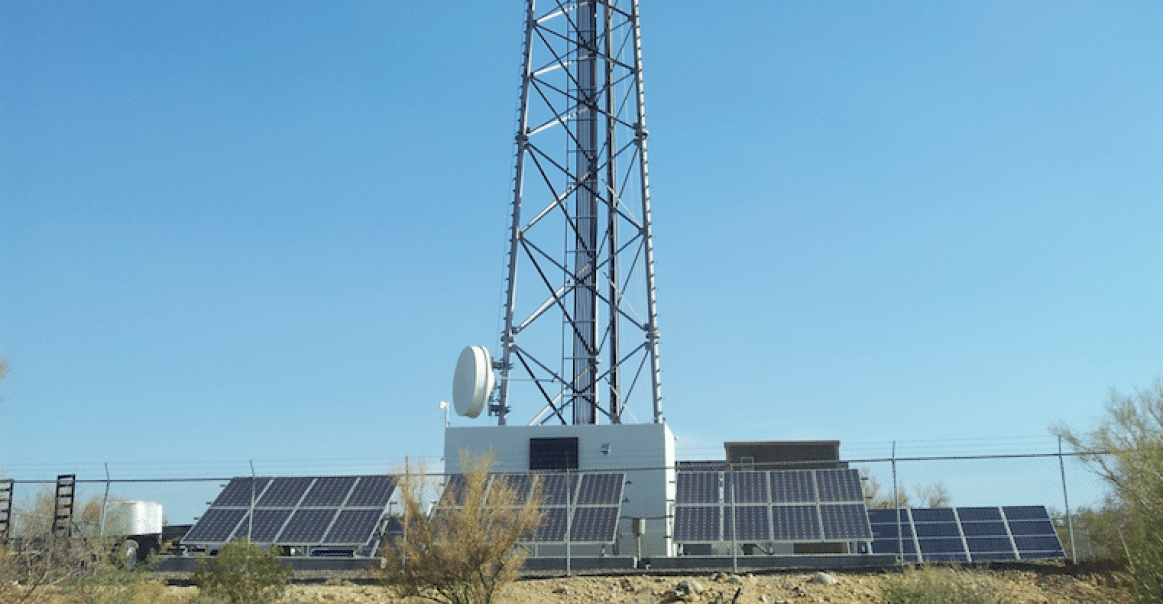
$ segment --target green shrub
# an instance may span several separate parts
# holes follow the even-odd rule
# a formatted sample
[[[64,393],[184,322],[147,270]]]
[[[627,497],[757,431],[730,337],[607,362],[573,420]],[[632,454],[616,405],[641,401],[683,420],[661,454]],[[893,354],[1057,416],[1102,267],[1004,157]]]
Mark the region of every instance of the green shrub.
[[[229,542],[222,547],[217,556],[200,558],[192,579],[202,593],[213,598],[218,598],[233,604],[260,604],[277,600],[283,593],[292,576],[290,565],[280,563],[278,559],[279,551],[277,547],[266,550],[244,538]]]
[[[1140,602],[1163,602],[1163,379],[1157,379],[1151,388],[1135,390],[1134,395],[1122,395],[1113,390],[1106,405],[1107,417],[1090,433],[1078,434],[1061,425],[1053,429],[1078,452],[1083,460],[1112,487],[1113,496],[1102,514],[1089,518],[1098,524],[1090,530],[1090,536],[1097,541],[1100,549],[1126,561],[1132,578],[1137,598]]]
[[[909,570],[900,575],[886,578],[882,588],[882,596],[886,604],[1000,604],[1009,601],[982,577],[949,569],[923,568],[919,570]]]

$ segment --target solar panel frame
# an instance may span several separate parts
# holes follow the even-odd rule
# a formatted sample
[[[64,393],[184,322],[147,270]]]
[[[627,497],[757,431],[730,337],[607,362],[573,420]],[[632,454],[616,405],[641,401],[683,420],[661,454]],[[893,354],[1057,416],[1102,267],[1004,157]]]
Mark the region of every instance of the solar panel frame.
[[[1006,507],[987,507],[920,509],[899,509],[902,520],[902,531],[908,536],[910,529],[916,532],[924,561],[1008,560],[1038,558],[1064,558],[1065,554],[1056,530],[1045,508],[1041,506],[1010,506]],[[898,540],[893,510],[869,510],[869,517],[873,527],[874,536],[872,551],[879,553],[898,553],[903,544],[904,560],[913,559],[910,536]]]
[[[388,475],[369,475],[367,476],[360,476],[348,497],[344,507],[385,507],[390,500],[396,485],[396,479]]]
[[[321,544],[334,546],[351,544],[360,545],[365,543],[374,531],[383,513],[382,509],[367,508],[369,509],[341,509],[328,530]]]

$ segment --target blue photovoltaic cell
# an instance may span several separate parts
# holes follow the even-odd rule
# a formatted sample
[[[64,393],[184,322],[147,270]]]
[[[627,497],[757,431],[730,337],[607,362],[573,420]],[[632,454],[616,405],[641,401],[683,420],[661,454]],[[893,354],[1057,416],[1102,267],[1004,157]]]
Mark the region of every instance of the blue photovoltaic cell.
[[[864,501],[858,470],[852,469],[837,469],[835,470],[816,470],[816,476],[819,487],[819,498],[820,502]]]
[[[1004,522],[966,522],[962,521],[961,527],[963,532],[966,537],[991,536],[1008,536]]]
[[[679,472],[677,476],[676,495],[676,504],[702,504],[717,503],[719,499],[719,472]]]
[[[1003,520],[1002,507],[956,508],[960,524],[954,521],[942,522],[938,520],[951,518],[952,509],[908,509],[916,523],[905,523],[902,527],[907,535],[910,525],[915,529],[920,540],[924,561],[968,560],[1007,560],[1033,558],[1061,558],[1066,556],[1044,506],[1015,506],[1003,508],[1008,522]],[[873,551],[877,553],[897,553],[898,543],[893,512],[889,510],[869,510],[874,532]],[[905,553],[910,552],[909,539],[905,537]],[[959,531],[965,537],[963,542],[953,531]]]
[[[728,473],[726,485],[729,490],[724,495],[726,502],[739,504],[752,503],[766,503],[770,502],[767,484],[767,472],[742,472]]]
[[[544,506],[568,505],[576,502],[576,496],[575,491],[577,483],[577,475],[569,474],[543,474],[540,483]]]
[[[874,539],[888,538],[895,539],[898,535],[898,525],[895,523],[871,523]],[[912,529],[909,523],[904,522],[899,525],[900,533],[907,538],[911,538],[913,534]]]
[[[279,541],[284,544],[294,544],[313,545],[322,543],[323,537],[337,513],[336,509],[300,509],[295,511],[283,532],[281,533]]]
[[[1010,521],[1009,525],[1013,535],[1055,535],[1057,534],[1051,521],[1047,519],[1045,520],[1032,520]]]
[[[914,542],[910,539],[897,540],[895,538],[891,540],[874,540],[872,549],[873,553],[888,554],[903,554],[907,556],[912,554],[915,559],[915,549]]]
[[[467,478],[462,474],[454,474],[446,476],[444,490],[440,502],[440,506],[457,506],[463,504],[463,491],[467,486]]]
[[[869,509],[868,511],[870,522],[875,524],[880,523],[891,523],[895,526],[897,522],[896,516],[899,515],[901,523],[907,525],[910,521],[908,514],[906,509],[895,510],[891,509]],[[894,514],[895,511],[899,514]]]
[[[955,559],[966,560],[965,547],[961,539],[957,538],[931,538],[929,539],[918,539],[920,546],[921,552],[926,560],[951,560]]]
[[[280,477],[274,479],[256,503],[256,507],[296,507],[303,495],[315,479],[310,477]]]
[[[675,508],[674,540],[681,542],[697,542],[716,541],[720,540],[720,509],[716,506],[681,506]]]
[[[958,516],[962,522],[987,521],[1002,521],[1001,510],[996,507],[961,507],[956,509]]]
[[[605,474],[587,474],[582,477],[576,503],[580,505],[617,505],[621,503],[624,480],[624,473],[607,473]]]
[[[215,509],[211,508],[204,513],[198,521],[184,537],[182,541],[191,542],[215,542],[224,543],[230,539],[240,521],[246,513],[246,509]]]
[[[750,505],[725,508],[724,533],[724,540],[732,540],[733,528],[738,530],[737,540],[760,541],[766,541],[771,539],[770,522],[768,516],[768,506],[759,506]]]
[[[1049,516],[1044,506],[1007,506],[1002,508],[1006,518],[1008,521],[1021,520],[1041,520],[1039,519],[1049,520]]]
[[[815,540],[821,539],[820,522],[817,507],[813,505],[783,505],[779,506],[771,506],[773,539],[777,541]]]
[[[1007,537],[976,537],[972,538],[966,537],[966,543],[971,554],[975,556],[979,553],[1008,553],[1011,559],[1014,558],[1013,545]]]
[[[249,513],[243,518],[235,532],[234,538],[247,537],[250,541],[258,543],[269,543],[274,541],[291,513],[290,509],[255,509],[253,524],[250,520]]]
[[[603,543],[615,541],[619,506],[598,506],[596,507],[579,507],[574,509],[574,518],[570,528],[570,540],[578,542],[599,542]]]
[[[858,540],[871,539],[872,535],[864,504],[840,504],[838,505],[820,505],[820,511],[825,540]]]
[[[918,523],[925,522],[955,522],[956,518],[952,508],[913,508],[911,511],[913,521]]]
[[[369,476],[360,476],[344,507],[377,507],[382,508],[386,506],[391,498],[395,485],[395,478],[385,475],[373,475]]]
[[[532,476],[528,474],[495,474],[490,484],[486,504],[496,504],[496,495],[506,489],[512,492],[512,503],[518,505],[523,504],[528,500],[532,485]]]
[[[350,491],[356,480],[356,476],[332,476],[317,478],[300,505],[304,507],[339,507],[345,502]]]
[[[233,478],[214,501],[211,507],[249,506],[260,497],[270,480],[269,478],[247,478]]]
[[[915,530],[918,537],[959,537],[960,533],[956,522],[939,523],[937,522],[921,523],[919,522],[915,524]]]
[[[542,523],[537,530],[533,541],[546,542],[557,542],[564,541],[567,521],[567,509],[562,507],[556,507],[543,509],[544,515]]]
[[[782,470],[770,472],[772,503],[806,503],[818,501],[812,470]]]
[[[1060,558],[1065,556],[1062,546],[1056,536],[1014,536],[1014,542],[1019,552],[1023,558]]]
[[[323,545],[354,544],[361,545],[367,541],[383,513],[382,509],[368,509],[358,510],[347,509],[341,510],[323,541]]]

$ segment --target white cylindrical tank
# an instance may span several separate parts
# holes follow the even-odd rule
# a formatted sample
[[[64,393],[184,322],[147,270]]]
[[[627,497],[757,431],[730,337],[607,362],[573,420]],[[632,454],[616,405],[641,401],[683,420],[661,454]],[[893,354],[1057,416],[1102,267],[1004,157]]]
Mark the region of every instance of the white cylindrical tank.
[[[162,504],[156,502],[132,500],[128,501],[113,501],[109,502],[106,514],[106,535],[129,535],[161,533],[163,522]]]

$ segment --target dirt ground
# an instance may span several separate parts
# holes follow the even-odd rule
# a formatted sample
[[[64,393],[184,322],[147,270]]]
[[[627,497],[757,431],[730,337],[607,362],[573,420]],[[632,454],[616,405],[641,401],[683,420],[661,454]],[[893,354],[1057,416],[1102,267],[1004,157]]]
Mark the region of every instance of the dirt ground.
[[[567,604],[595,602],[642,604],[675,601],[718,603],[788,603],[824,602],[834,604],[883,602],[882,588],[887,578],[901,579],[900,573],[879,571],[862,573],[789,572],[733,575],[727,572],[703,575],[673,576],[595,576],[522,580],[507,587],[501,594],[498,604]],[[1125,575],[1108,571],[1046,565],[1039,567],[975,569],[956,570],[957,577],[980,593],[995,596],[982,601],[1021,604],[1069,603],[1112,603],[1129,601]],[[405,602],[381,586],[347,581],[332,581],[322,584],[298,584],[290,586],[281,603],[339,603],[384,604]],[[196,598],[196,587],[171,587],[178,599],[190,601]]]

